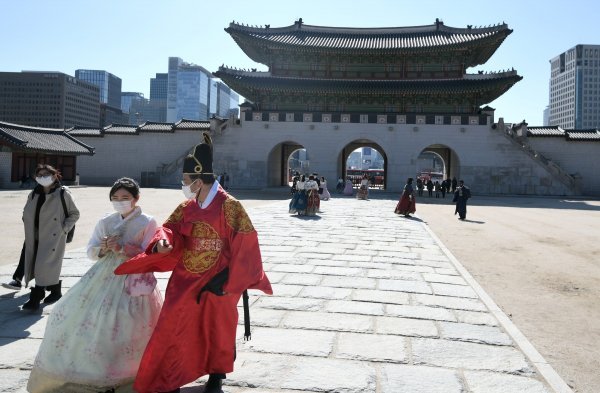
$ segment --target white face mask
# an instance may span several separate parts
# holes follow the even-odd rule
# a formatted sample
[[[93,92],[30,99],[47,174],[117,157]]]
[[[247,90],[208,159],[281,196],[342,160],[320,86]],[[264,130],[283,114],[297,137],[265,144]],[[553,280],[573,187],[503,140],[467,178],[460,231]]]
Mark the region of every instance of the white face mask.
[[[186,199],[195,199],[196,197],[197,191],[195,192],[191,190],[191,186],[193,185],[195,181],[188,185],[183,185],[182,187],[182,191],[184,194]]]
[[[53,184],[54,182],[54,180],[52,178],[52,176],[42,176],[44,177],[39,176],[35,178],[35,179],[37,183],[44,187],[47,187]]]
[[[124,215],[129,212],[133,209],[132,205],[132,201],[128,200],[124,200],[126,201],[111,201],[113,205],[114,209],[122,215]]]

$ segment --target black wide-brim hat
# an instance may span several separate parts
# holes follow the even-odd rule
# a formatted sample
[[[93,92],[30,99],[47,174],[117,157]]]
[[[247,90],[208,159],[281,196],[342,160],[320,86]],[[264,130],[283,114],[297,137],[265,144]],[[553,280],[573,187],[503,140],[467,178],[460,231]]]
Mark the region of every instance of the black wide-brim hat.
[[[183,174],[194,175],[209,174],[213,174],[213,170],[212,166],[213,162],[213,150],[212,141],[208,133],[203,133],[203,143],[196,145],[189,155],[184,159],[183,168]]]

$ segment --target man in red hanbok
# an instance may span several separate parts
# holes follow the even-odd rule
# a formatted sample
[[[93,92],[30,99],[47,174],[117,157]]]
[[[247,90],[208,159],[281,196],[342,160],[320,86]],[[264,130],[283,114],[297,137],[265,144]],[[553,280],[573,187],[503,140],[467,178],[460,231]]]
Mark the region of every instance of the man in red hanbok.
[[[221,392],[222,379],[233,370],[237,324],[238,320],[237,303],[244,292],[247,339],[250,335],[247,308],[247,289],[257,289],[272,295],[271,285],[263,270],[257,234],[242,205],[225,191],[214,178],[212,167],[212,142],[208,134],[204,134],[204,143],[197,145],[184,162],[182,188],[188,199],[179,205],[155,235],[145,252],[124,263],[116,270],[115,274],[127,274],[147,272],[172,271],[166,291],[164,304],[156,327],[143,356],[134,386],[139,393],[178,392],[180,387],[208,374],[209,378],[205,386],[205,393]]]

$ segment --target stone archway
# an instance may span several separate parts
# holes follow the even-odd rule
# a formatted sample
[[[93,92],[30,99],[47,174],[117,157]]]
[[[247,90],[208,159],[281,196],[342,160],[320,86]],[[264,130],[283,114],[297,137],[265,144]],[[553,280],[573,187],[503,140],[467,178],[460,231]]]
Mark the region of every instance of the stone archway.
[[[446,145],[438,144],[433,144],[422,149],[417,159],[417,177],[425,169],[434,169],[429,172],[433,172],[436,176],[439,172],[442,179],[452,179],[453,177],[460,178],[460,161],[458,156],[455,151]],[[419,165],[419,161],[423,159],[427,155],[438,158],[438,161],[442,163],[443,168],[437,168],[435,164],[435,158],[433,160],[434,164],[427,168],[423,165]],[[436,169],[442,169],[440,170],[434,170]]]
[[[377,170],[377,181],[382,184],[375,183],[377,188],[386,189],[388,180],[386,175],[387,171],[388,159],[387,154],[383,148],[377,143],[368,139],[357,139],[350,142],[343,147],[338,156],[337,173],[340,173],[345,180],[348,176],[346,164],[351,154],[356,150],[362,148],[369,148],[374,150],[381,155],[383,159],[382,172]]]
[[[294,152],[304,149],[304,146],[294,141],[286,141],[280,143],[273,147],[268,157],[267,170],[268,176],[267,185],[271,187],[278,186],[288,186],[289,176],[289,160]]]

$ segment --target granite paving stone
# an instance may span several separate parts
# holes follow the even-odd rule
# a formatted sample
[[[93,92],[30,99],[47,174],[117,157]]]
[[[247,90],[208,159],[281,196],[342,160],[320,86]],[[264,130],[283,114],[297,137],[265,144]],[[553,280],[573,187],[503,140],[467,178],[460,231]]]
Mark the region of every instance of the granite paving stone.
[[[539,393],[549,393],[549,391],[541,382],[534,379],[500,373],[472,371],[465,371],[464,376],[471,392],[476,393],[495,393],[516,392]]]
[[[424,337],[438,337],[438,330],[434,322],[429,320],[423,320],[395,317],[376,317],[376,332],[380,334],[391,334],[407,336]]]
[[[456,297],[473,298],[478,298],[478,297],[474,290],[468,286],[460,285],[449,284],[439,283],[430,283],[431,286],[435,295],[452,296]]]
[[[380,316],[384,315],[384,307],[381,303],[377,303],[356,301],[334,300],[330,300],[326,305],[324,310],[328,312],[337,313],[357,314],[366,315],[376,315]]]
[[[371,302],[385,303],[396,304],[408,304],[410,301],[409,295],[407,293],[387,291],[378,290],[360,289],[355,289],[352,294],[352,300]]]
[[[398,305],[388,304],[386,307],[386,316],[396,316],[408,318],[455,322],[458,320],[451,311],[443,308],[423,306],[407,305]]]
[[[481,344],[440,339],[422,339],[416,338],[412,340],[413,362],[416,364],[424,364],[442,367],[459,368],[474,370],[486,370],[511,373],[516,374],[531,375],[533,371],[532,367],[528,364],[524,356],[520,351],[513,347],[497,346],[493,346]]]
[[[406,348],[408,340],[404,337],[390,335],[370,334],[348,333],[339,333],[337,344],[336,357],[354,360],[361,360],[382,362],[403,363],[408,362],[408,352]]]
[[[288,215],[288,201],[275,201],[247,210],[258,233],[265,269],[274,289],[273,297],[250,289],[252,340],[243,341],[242,301],[238,303],[237,356],[235,371],[226,376],[224,393],[282,393],[315,392],[348,393],[533,393],[552,392],[543,375],[544,368],[537,369],[507,332],[506,320],[491,313],[476,291],[455,266],[456,262],[421,221],[400,219],[392,213],[397,201],[396,194],[393,199],[375,198],[367,202],[349,198],[338,197],[322,202],[318,219]],[[0,392],[23,392],[52,307],[46,306],[36,313],[24,313],[19,308],[28,297],[29,290],[15,292],[0,287]],[[63,265],[63,286],[66,292],[93,265],[82,248],[67,252]],[[182,391],[200,392],[206,376],[185,386]],[[156,273],[159,289],[165,290],[171,272]],[[0,266],[0,280],[9,281],[15,266]]]
[[[440,334],[442,338],[464,341],[469,341],[497,345],[511,345],[513,343],[509,336],[498,328],[493,326],[475,325],[464,323],[458,323],[442,322],[439,324],[440,330]]]
[[[398,365],[385,364],[381,370],[381,393],[463,393],[465,390],[461,382],[458,373],[452,370],[420,366]]]

